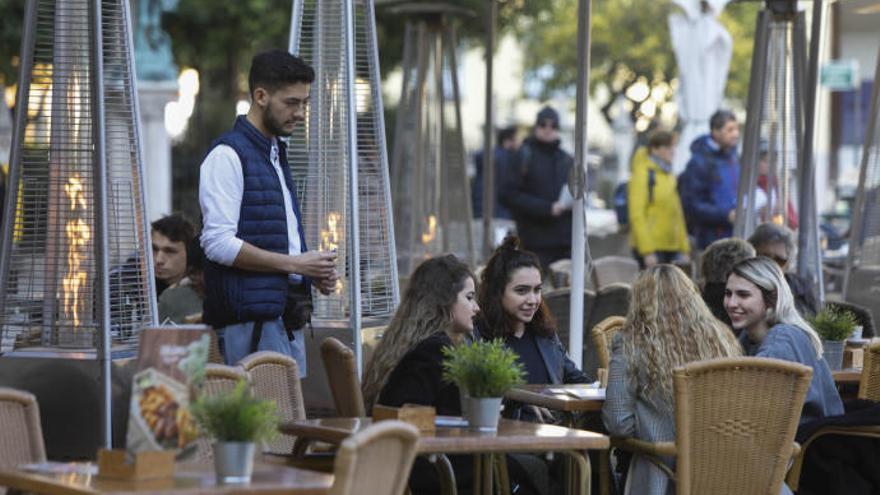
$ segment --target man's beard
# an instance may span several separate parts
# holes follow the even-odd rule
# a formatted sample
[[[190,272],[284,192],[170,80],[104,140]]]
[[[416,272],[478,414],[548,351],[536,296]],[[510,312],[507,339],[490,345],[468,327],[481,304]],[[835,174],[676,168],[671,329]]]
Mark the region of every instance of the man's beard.
[[[284,122],[280,122],[272,113],[268,105],[262,115],[262,119],[265,129],[275,136],[284,137],[288,137],[292,134],[292,130],[288,131],[284,129]]]

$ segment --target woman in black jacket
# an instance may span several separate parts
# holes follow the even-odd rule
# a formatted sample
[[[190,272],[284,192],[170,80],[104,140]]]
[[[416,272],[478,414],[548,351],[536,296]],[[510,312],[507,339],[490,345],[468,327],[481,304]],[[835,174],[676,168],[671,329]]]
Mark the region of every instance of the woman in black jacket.
[[[467,266],[451,254],[426,260],[414,271],[394,317],[383,335],[365,374],[364,396],[370,410],[374,404],[398,407],[408,403],[433,406],[439,415],[461,415],[460,395],[457,386],[442,379],[443,348],[460,344],[471,338],[474,318],[478,310],[475,300],[474,278]],[[409,480],[413,494],[439,493],[440,482],[433,467],[418,457]],[[471,493],[473,461],[470,456],[450,456],[460,494]]]
[[[517,352],[526,370],[528,384],[591,383],[594,379],[586,375],[567,357],[564,347],[556,335],[555,322],[542,298],[542,281],[539,261],[533,253],[520,249],[519,239],[511,236],[493,253],[482,273],[477,301],[482,309],[477,322],[476,333],[483,339],[502,339],[508,347]]]

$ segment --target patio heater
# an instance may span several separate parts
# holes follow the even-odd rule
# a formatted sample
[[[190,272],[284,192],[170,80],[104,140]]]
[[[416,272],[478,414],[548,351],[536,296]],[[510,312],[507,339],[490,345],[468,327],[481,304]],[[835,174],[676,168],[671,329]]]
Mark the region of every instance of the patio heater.
[[[758,14],[751,73],[734,235],[746,239],[760,222],[774,222],[796,231],[798,246],[797,274],[809,283],[818,300],[824,300],[814,177],[813,148],[816,69],[822,6],[820,0],[815,2],[811,42],[810,67],[807,66],[805,19],[803,11],[798,11],[796,0],[766,0],[766,7]]]
[[[408,3],[395,4],[388,9],[393,13],[407,16],[402,64],[403,78],[400,103],[398,107],[392,158],[392,183],[394,187],[394,210],[399,272],[406,278],[421,261],[437,254],[450,252],[469,263],[475,262],[475,253],[470,186],[466,171],[456,54],[456,34],[450,19],[454,16],[474,16],[469,10],[441,3]]]
[[[849,245],[843,290],[844,300],[853,302],[871,310],[875,320],[880,322],[880,58],[878,58],[873,87],[871,110],[864,139],[864,145],[855,208],[852,215]]]
[[[128,413],[126,401],[111,412],[111,379],[118,380],[123,362],[134,355],[140,328],[156,323],[150,238],[145,216],[138,124],[139,118],[135,88],[129,6],[126,0],[27,1],[23,32],[10,171],[4,214],[0,266],[0,383],[32,391],[39,398],[49,457],[94,457],[97,446],[111,446],[111,417]],[[127,394],[127,386],[118,385],[113,393]]]
[[[290,138],[288,156],[294,181],[301,200],[307,244],[314,249],[336,250],[340,281],[331,295],[314,294],[313,327],[351,331],[359,370],[363,370],[362,330],[366,327],[385,325],[396,308],[399,295],[387,160],[373,0],[295,0],[293,4],[290,50],[315,68],[316,78],[311,88],[310,104],[306,121]]]

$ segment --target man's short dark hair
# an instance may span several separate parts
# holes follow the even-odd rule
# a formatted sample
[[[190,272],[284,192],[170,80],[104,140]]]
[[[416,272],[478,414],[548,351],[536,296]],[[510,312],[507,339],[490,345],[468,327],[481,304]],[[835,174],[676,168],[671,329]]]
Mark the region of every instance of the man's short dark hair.
[[[192,223],[186,217],[179,213],[175,213],[161,218],[155,221],[151,224],[152,230],[156,231],[174,242],[182,242],[187,246],[191,243],[195,236],[195,229]]]
[[[728,122],[732,121],[736,122],[736,117],[731,111],[727,110],[718,110],[710,117],[710,129],[714,131],[722,129]]]
[[[661,147],[668,147],[673,145],[674,139],[673,134],[667,131],[659,130],[652,133],[648,141],[648,147],[651,149],[655,149]]]
[[[253,57],[248,77],[249,91],[252,98],[256,88],[261,87],[272,93],[283,86],[299,83],[312,83],[315,78],[315,73],[312,67],[306,63],[302,59],[291,54],[285,50],[274,49],[257,54]]]
[[[501,144],[508,140],[514,139],[518,129],[514,126],[510,126],[499,129],[497,133],[497,139],[496,144],[500,145]]]

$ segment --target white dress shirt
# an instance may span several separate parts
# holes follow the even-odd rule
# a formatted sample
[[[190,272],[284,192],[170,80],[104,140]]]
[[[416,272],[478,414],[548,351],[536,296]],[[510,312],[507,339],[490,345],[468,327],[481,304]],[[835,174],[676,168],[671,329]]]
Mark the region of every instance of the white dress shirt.
[[[210,260],[223,265],[232,266],[244,242],[237,234],[244,187],[242,164],[235,150],[227,145],[218,145],[210,152],[201,165],[199,187],[199,200],[204,224],[200,238],[200,242],[206,256]],[[277,140],[273,140],[270,158],[282,188],[287,224],[289,255],[297,255],[302,253],[298,227],[299,221],[293,213],[293,201],[284,179],[278,154],[279,150]],[[300,280],[300,276],[291,274],[291,280]]]

